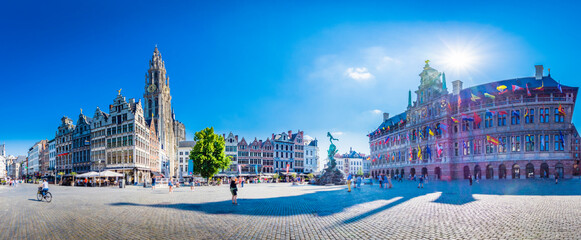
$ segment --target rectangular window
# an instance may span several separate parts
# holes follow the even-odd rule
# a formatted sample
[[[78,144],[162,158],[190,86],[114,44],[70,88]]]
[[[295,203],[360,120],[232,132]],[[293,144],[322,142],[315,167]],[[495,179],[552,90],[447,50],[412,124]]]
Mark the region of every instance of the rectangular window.
[[[117,140],[117,147],[121,147],[122,142],[122,138],[120,137],[118,137]]]
[[[116,144],[117,141],[116,138],[112,138],[111,141],[111,146],[113,147],[117,147]]]
[[[129,132],[133,132],[133,123],[129,123],[131,124],[128,124],[128,130]]]
[[[540,151],[549,151],[549,146],[550,142],[549,135],[541,135],[539,136],[540,142]]]
[[[463,141],[463,155],[470,155],[471,143],[469,140],[465,140],[467,141]]]
[[[127,130],[127,125],[123,125],[123,133],[127,132],[128,128]]]
[[[555,123],[559,123],[564,122],[564,116],[560,114],[558,108],[553,109],[555,110],[554,121]]]
[[[511,113],[511,123],[512,125],[516,125],[520,124],[520,110],[513,110]]]
[[[123,146],[127,146],[127,136],[124,136],[123,139]]]
[[[133,137],[134,136],[130,135],[128,137],[128,144],[129,146],[133,146]]]
[[[122,127],[121,126],[117,126],[117,133],[120,133],[118,134],[122,133]]]
[[[486,143],[486,154],[491,154],[495,152],[494,149],[494,145],[491,143],[487,141],[485,141]]]
[[[489,128],[493,127],[493,120],[491,115],[485,114],[485,128]]]
[[[115,124],[117,123],[116,119],[114,116],[112,119],[112,123]]]
[[[528,109],[528,113],[526,108],[525,110],[525,122],[526,124],[533,123],[534,123],[534,109]]]
[[[511,151],[514,152],[520,152],[520,136],[512,136],[511,139]]]
[[[110,136],[111,134],[111,128],[107,128],[107,136]]]
[[[528,135],[526,136],[525,137],[525,142],[526,142],[525,146],[525,150],[528,151],[534,151],[534,143],[535,145],[534,137],[535,139],[534,135]]]
[[[554,151],[564,151],[564,143],[561,139],[560,135],[555,135],[554,138]],[[565,136],[562,137],[565,139]]]
[[[506,121],[507,115],[505,114],[499,114],[498,117],[498,122],[497,126],[506,126]]]

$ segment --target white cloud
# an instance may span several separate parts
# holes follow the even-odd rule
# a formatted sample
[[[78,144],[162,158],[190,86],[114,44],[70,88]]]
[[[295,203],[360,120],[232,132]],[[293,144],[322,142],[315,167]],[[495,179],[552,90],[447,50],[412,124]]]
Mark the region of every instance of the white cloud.
[[[343,132],[339,131],[337,132],[333,132],[332,135],[335,135],[340,136],[344,134]]]
[[[345,74],[349,77],[357,81],[363,81],[374,78],[374,76],[370,73],[366,67],[357,68],[353,68],[351,67],[346,70]]]
[[[376,114],[380,114],[383,112],[381,110],[375,109],[376,110],[371,110],[371,113]]]
[[[303,139],[307,141],[311,141],[315,139],[314,138],[308,135],[304,135]]]

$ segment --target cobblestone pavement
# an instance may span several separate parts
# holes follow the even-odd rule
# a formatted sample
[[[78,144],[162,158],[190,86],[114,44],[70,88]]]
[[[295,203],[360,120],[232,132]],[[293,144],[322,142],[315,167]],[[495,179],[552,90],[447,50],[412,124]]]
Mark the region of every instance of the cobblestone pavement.
[[[484,180],[469,187],[467,181],[440,182],[430,181],[420,190],[414,181],[394,182],[393,189],[379,189],[379,185],[365,186],[348,193],[345,186],[292,186],[288,184],[246,184],[239,192],[239,206],[231,205],[228,186],[210,187],[199,187],[192,193],[187,186],[168,195],[168,188],[155,190],[133,187],[122,189],[116,188],[50,187],[54,197],[51,203],[35,201],[36,185],[22,184],[14,188],[0,185],[0,239],[579,239],[581,235],[581,179],[561,181],[557,186],[552,180]]]

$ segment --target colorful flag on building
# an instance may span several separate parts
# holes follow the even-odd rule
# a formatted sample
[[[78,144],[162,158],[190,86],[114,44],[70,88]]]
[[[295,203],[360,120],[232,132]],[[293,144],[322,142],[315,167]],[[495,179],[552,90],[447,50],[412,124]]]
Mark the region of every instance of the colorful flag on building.
[[[452,117],[451,118],[454,123],[458,123],[460,121],[456,119],[457,118]]]
[[[474,116],[474,121],[476,125],[480,124],[480,123],[482,120],[480,116],[475,111],[473,118]]]
[[[518,90],[524,89],[521,87],[516,85],[512,85],[512,89],[513,93]]]
[[[434,132],[431,130],[432,129],[428,127],[428,131],[430,135],[434,136]]]
[[[561,130],[559,130],[560,140],[562,144],[563,149],[565,146],[564,141],[564,137]]]
[[[419,145],[418,146],[418,156],[419,160],[423,160],[422,159],[421,149]]]
[[[473,102],[477,102],[475,101],[481,99],[480,97],[475,95],[472,93],[471,94],[471,99]]]
[[[524,117],[526,118],[527,117],[529,113],[529,109],[527,108],[526,107]]]
[[[504,89],[506,90],[499,92],[499,95],[501,95],[510,91],[508,89]]]
[[[461,102],[461,98],[459,93],[458,95],[458,101],[457,99],[458,108],[460,108]]]
[[[563,93],[562,88],[560,83],[558,83],[558,88],[561,93]]]
[[[499,115],[507,115],[509,114],[505,111],[499,111]]]
[[[558,111],[560,115],[566,116],[566,115],[565,111],[561,105],[561,103],[558,108]]]
[[[488,115],[492,117],[496,115],[496,113],[497,112],[486,109],[486,115]]]
[[[497,85],[497,90],[500,92],[504,91],[507,87],[508,86],[502,85],[498,86]]]
[[[290,164],[287,163],[286,168],[286,172],[288,175],[290,168]]]
[[[484,95],[486,97],[488,97],[494,100],[495,98],[495,96],[485,92]]]
[[[520,113],[518,111],[514,110],[512,110],[512,115],[519,117],[520,117]]]
[[[439,159],[443,150],[443,148],[438,144],[436,144],[437,150],[437,156]]]
[[[467,115],[463,113],[461,114],[462,120],[473,121],[474,121],[474,118]]]
[[[429,145],[426,146],[426,151],[428,155],[428,158],[431,159],[431,151],[429,147]]]
[[[442,130],[447,131],[448,127],[449,126],[443,123],[439,123],[441,124],[439,125]]]
[[[544,90],[544,83],[543,81],[541,86],[534,89],[535,90],[542,90],[540,91]]]
[[[486,137],[486,138],[488,142],[493,144],[493,145],[497,146],[499,145],[499,141],[498,139],[491,136],[487,134]]]
[[[528,83],[527,82],[526,87],[527,95],[530,96],[531,96],[531,92],[530,92],[528,87]]]

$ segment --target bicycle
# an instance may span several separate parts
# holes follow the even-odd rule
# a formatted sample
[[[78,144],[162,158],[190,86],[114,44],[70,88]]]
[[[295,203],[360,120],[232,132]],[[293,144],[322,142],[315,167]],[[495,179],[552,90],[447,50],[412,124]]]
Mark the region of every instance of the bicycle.
[[[50,192],[46,191],[44,195],[42,193],[43,191],[41,187],[38,188],[37,196],[37,200],[40,201],[45,200],[45,201],[50,203],[52,200],[52,194]]]

